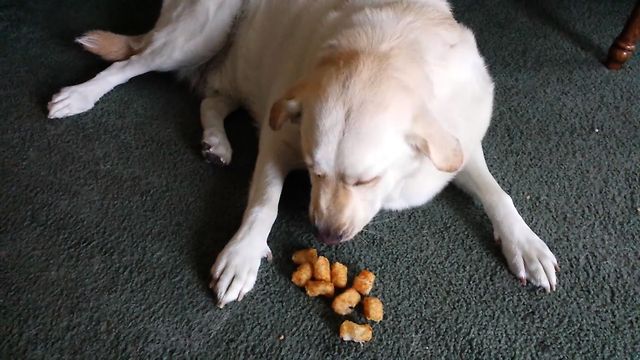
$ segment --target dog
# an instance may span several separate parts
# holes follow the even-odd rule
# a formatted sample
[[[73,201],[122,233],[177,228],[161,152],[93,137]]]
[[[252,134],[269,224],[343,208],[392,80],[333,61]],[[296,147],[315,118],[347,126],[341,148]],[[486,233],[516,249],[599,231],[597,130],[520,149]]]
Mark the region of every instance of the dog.
[[[455,21],[449,4],[442,0],[165,0],[157,24],[147,35],[127,36],[94,30],[76,40],[87,50],[113,63],[88,82],[61,89],[48,104],[49,118],[61,118],[88,111],[106,92],[136,76],[151,71],[176,71],[191,82],[201,95],[202,151],[207,160],[223,166],[231,162],[232,150],[224,129],[224,118],[241,105],[248,110],[259,126],[259,148],[247,205],[240,228],[218,256],[211,270],[211,286],[221,306],[243,298],[254,286],[262,258],[272,256],[266,240],[277,215],[279,200],[286,175],[294,169],[307,169],[312,183],[309,217],[318,241],[333,245],[353,239],[381,209],[398,210],[419,206],[429,201],[451,182],[481,201],[511,271],[524,285],[528,281],[549,291],[556,290],[558,262],[548,247],[525,223],[507,193],[497,183],[486,164],[481,143],[491,119],[494,86],[471,30]]]

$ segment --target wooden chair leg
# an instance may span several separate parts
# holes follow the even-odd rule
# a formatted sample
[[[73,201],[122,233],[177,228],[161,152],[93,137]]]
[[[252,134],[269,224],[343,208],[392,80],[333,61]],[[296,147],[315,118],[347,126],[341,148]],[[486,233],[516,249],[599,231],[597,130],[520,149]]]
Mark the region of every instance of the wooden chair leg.
[[[640,1],[638,1],[635,6],[631,15],[627,21],[622,32],[615,40],[609,50],[606,66],[612,70],[617,70],[621,68],[625,62],[631,58],[636,46],[636,44],[640,38]]]

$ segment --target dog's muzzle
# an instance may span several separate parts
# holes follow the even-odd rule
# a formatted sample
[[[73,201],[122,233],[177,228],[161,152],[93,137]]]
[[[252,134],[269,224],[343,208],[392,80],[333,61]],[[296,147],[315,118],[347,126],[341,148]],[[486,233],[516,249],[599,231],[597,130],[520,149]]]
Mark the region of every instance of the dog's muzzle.
[[[327,245],[336,245],[343,241],[344,236],[343,233],[335,231],[325,228],[319,228],[315,225],[313,228],[313,233],[317,240]]]

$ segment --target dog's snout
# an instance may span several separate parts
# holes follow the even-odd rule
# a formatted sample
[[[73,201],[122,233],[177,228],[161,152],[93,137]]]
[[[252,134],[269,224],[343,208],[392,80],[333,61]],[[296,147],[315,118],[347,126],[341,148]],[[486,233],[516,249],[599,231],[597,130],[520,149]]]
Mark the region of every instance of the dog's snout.
[[[321,242],[328,245],[335,245],[339,243],[343,240],[344,236],[342,232],[337,231],[330,229],[320,229],[314,225],[314,232],[317,239]]]

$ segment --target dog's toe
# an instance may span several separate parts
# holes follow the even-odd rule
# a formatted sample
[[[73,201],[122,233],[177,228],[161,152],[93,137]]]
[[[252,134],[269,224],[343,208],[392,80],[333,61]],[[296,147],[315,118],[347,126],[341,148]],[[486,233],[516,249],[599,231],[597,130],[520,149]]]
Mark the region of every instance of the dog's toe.
[[[551,282],[544,270],[543,266],[540,259],[535,256],[529,255],[525,260],[527,270],[527,274],[530,282],[537,286],[542,287],[546,292],[550,292],[551,288],[550,282]]]
[[[84,112],[90,109],[94,106],[96,100],[90,89],[81,88],[76,86],[60,89],[60,92],[53,96],[51,101],[48,104],[48,117],[52,119],[55,118],[61,118],[70,116]]]
[[[256,280],[259,263],[259,259],[257,266],[251,265],[251,267],[242,268],[232,265],[225,268],[220,277],[216,282],[213,288],[214,291],[218,300],[217,306],[221,308],[227,304],[234,301],[240,301],[244,296],[248,292],[252,289]]]
[[[223,166],[227,165],[223,158],[212,151],[211,146],[203,142],[202,147],[202,154],[206,162],[217,166]]]
[[[249,271],[241,274],[236,274],[233,279],[225,290],[219,289],[217,293],[218,299],[218,307],[222,307],[227,304],[233,301],[241,301],[244,295],[252,289],[255,284],[257,272]]]
[[[210,286],[217,297],[218,301],[218,307],[222,307],[231,302],[240,300],[252,289],[255,284],[261,260],[269,251],[268,247],[263,251],[259,250],[263,248],[250,243],[232,242],[226,246],[224,250],[219,254],[211,270],[212,280]]]
[[[505,232],[499,236],[502,240],[501,247],[511,271],[519,279],[522,284],[529,282],[535,285],[543,288],[548,292],[555,291],[557,284],[556,267],[557,269],[557,260],[546,244],[534,233],[527,227],[523,227],[517,231],[510,233]]]
[[[209,136],[202,140],[201,144],[202,148],[202,154],[205,160],[209,163],[218,166],[225,166],[229,164],[231,160],[231,150],[230,146],[226,140],[221,140],[217,137],[213,137]]]

